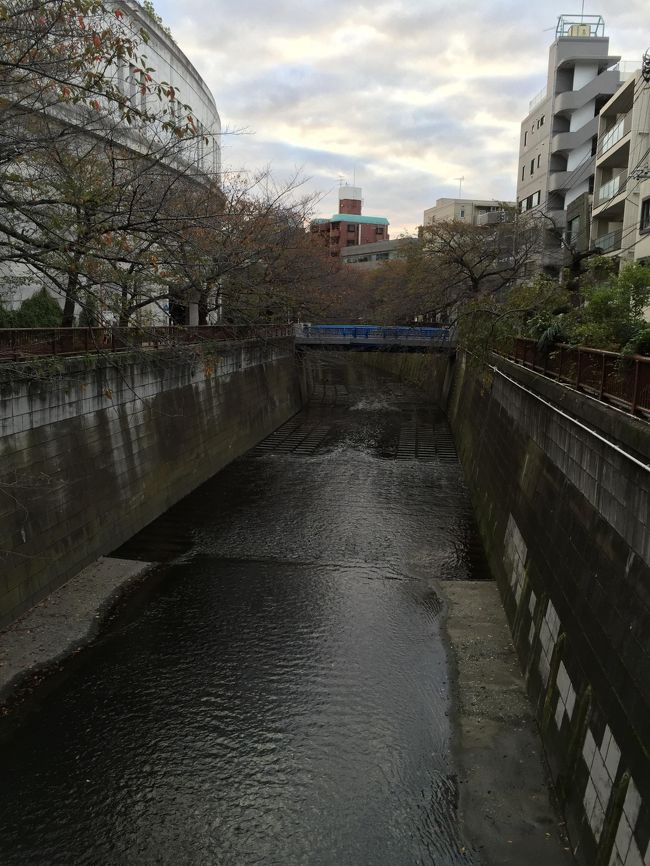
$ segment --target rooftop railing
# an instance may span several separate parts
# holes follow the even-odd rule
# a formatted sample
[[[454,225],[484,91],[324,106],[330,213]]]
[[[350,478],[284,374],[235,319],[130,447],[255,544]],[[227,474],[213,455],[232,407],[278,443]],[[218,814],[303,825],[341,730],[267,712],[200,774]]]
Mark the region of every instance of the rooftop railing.
[[[631,60],[627,61],[621,60],[609,68],[620,73],[621,82],[623,82],[640,71],[641,65],[638,60]]]
[[[547,93],[547,89],[545,85],[530,101],[529,104],[529,112],[533,110],[536,106],[542,103],[546,99]]]

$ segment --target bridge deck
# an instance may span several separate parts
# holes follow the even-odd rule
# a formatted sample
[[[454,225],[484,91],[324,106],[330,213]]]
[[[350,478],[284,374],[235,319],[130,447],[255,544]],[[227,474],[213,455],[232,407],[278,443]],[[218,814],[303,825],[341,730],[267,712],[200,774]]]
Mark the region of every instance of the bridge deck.
[[[337,346],[375,348],[397,347],[406,348],[448,348],[451,344],[448,328],[428,327],[388,327],[369,325],[304,325],[295,325],[295,337],[297,345],[326,346]]]

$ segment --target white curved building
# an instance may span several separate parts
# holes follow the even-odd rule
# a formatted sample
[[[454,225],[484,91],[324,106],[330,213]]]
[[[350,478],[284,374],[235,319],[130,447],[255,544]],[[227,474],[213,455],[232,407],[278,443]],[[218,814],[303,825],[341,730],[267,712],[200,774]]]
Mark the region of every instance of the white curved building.
[[[125,12],[135,34],[142,29],[149,35],[149,43],[141,46],[140,53],[146,56],[148,65],[153,68],[153,78],[158,82],[165,81],[175,89],[179,103],[190,105],[193,117],[197,120],[197,135],[191,146],[197,168],[208,173],[219,173],[221,164],[220,148],[221,123],[214,97],[198,72],[164,27],[156,21],[134,0],[121,0],[112,4]],[[139,86],[139,73],[126,65],[117,71],[120,89],[129,98],[137,101],[139,109],[148,107],[155,112],[160,109],[158,101],[152,106],[147,106],[141,101],[155,98],[141,94]],[[179,124],[185,119],[179,111]],[[174,106],[171,102],[167,109],[172,112]]]
[[[140,44],[132,61],[125,60],[107,70],[110,81],[133,106],[135,111],[150,115],[147,121],[136,119],[131,125],[125,121],[116,101],[98,100],[96,111],[84,103],[64,101],[41,107],[42,112],[74,131],[79,130],[79,142],[87,141],[92,151],[92,143],[106,140],[144,156],[145,160],[158,161],[185,176],[218,183],[221,167],[221,123],[214,97],[196,69],[176,43],[169,32],[135,0],[108,0],[115,13],[115,27],[122,32],[131,32],[137,42],[142,30],[147,34],[147,41]],[[42,288],[46,281],[43,274],[35,273],[32,268],[9,254],[0,258],[0,301],[8,308],[17,308],[23,300]],[[193,132],[178,137],[155,117],[161,117],[183,129],[191,116]],[[160,100],[154,86],[164,81],[174,96]],[[164,318],[164,306],[157,304],[153,313],[157,319]],[[151,71],[152,84],[147,84],[143,64]],[[191,310],[190,320],[196,319],[196,310]],[[4,244],[11,254],[11,241]]]

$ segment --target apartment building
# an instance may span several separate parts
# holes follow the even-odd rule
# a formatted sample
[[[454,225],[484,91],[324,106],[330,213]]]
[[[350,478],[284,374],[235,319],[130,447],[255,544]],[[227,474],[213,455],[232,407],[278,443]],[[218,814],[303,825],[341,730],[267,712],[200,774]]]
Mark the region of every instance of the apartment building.
[[[367,270],[380,267],[384,262],[402,258],[406,255],[408,247],[416,242],[416,238],[407,237],[342,248],[340,252],[341,263],[363,270]]]
[[[503,221],[507,212],[516,209],[516,202],[498,202],[494,200],[481,200],[457,198],[441,198],[436,200],[436,205],[425,210],[423,216],[423,226],[431,225],[435,221],[460,221],[474,225],[487,224],[491,222]]]
[[[578,15],[561,15],[557,22],[555,38],[549,50],[547,81],[541,92],[531,100],[528,112],[521,125],[517,187],[517,201],[520,212],[534,211],[549,218],[540,265],[542,270],[557,275],[565,260],[562,232],[567,228],[567,209],[573,205],[573,210],[584,219],[580,231],[586,237],[579,237],[576,230],[574,240],[586,247],[589,224],[584,214],[588,212],[588,201],[594,187],[594,173],[599,111],[620,86],[619,56],[609,55],[609,39],[605,35],[605,25],[602,16]]]
[[[313,220],[310,227],[312,234],[322,239],[327,246],[332,256],[339,256],[342,249],[389,240],[388,228],[389,220],[382,216],[367,216],[362,214],[362,191],[360,187],[342,186],[339,189],[339,212],[328,219],[322,218]]]
[[[591,246],[608,256],[618,256],[622,263],[632,260],[650,260],[650,85],[638,69],[621,86],[600,112],[591,231]]]

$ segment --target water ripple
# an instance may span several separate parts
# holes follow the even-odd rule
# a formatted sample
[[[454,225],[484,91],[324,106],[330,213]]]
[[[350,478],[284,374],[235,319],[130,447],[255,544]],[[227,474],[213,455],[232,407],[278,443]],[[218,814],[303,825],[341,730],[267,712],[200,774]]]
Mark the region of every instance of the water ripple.
[[[459,466],[378,459],[412,408],[394,395],[360,395],[350,406],[329,409],[329,429],[339,431],[314,454],[250,456],[234,464],[130,542],[131,555],[151,556],[158,542],[175,554],[157,588],[70,666],[60,687],[37,700],[0,752],[5,797],[1,805],[0,862],[5,866],[24,864],[115,866],[150,864],[232,866],[452,866],[477,863],[465,851],[456,820],[457,790],[450,747],[448,668],[440,634],[441,605],[433,580],[473,576],[468,550],[475,536]]]

